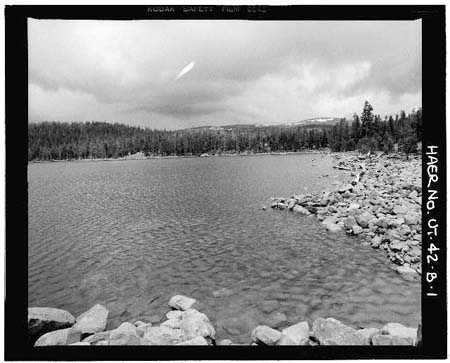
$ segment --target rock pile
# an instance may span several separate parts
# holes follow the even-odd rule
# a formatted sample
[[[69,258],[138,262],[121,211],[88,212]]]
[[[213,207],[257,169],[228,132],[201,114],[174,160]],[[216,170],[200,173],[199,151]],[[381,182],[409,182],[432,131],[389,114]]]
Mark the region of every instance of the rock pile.
[[[105,331],[109,311],[99,303],[75,319],[71,314],[60,309],[46,308],[28,308],[28,334],[38,338],[33,346],[70,345],[215,345],[215,330],[207,316],[195,309],[197,300],[184,296],[178,295],[170,299],[169,306],[173,309],[166,314],[167,319],[159,326],[155,326],[148,322],[137,321],[133,324],[129,322],[123,322],[117,329]]]
[[[405,160],[403,156],[393,155],[380,155],[369,157],[346,153],[334,156],[338,161],[336,168],[350,171],[354,179],[329,192],[295,195],[290,198],[273,198],[272,208],[286,210],[305,215],[315,215],[328,231],[333,232],[345,231],[350,234],[364,237],[365,243],[369,244],[374,248],[383,248],[392,262],[397,265],[395,269],[407,279],[416,279],[421,273],[421,251],[422,237],[421,214],[422,185],[421,172],[421,158],[415,157]]]
[[[252,332],[251,337],[254,345],[300,345],[304,346],[325,345],[415,345],[421,344],[418,338],[420,336],[419,329],[409,328],[397,323],[390,323],[386,325],[381,329],[373,328],[355,329],[345,325],[333,318],[318,318],[313,323],[311,331],[307,322],[301,322],[285,329],[280,332],[267,326],[258,326]]]
[[[136,321],[135,323],[125,322],[115,329],[105,331],[109,311],[99,303],[76,319],[69,313],[62,310],[50,308],[28,308],[28,334],[39,337],[33,346],[74,345],[230,345],[235,345],[229,338],[216,342],[215,330],[207,316],[194,308],[199,305],[196,300],[185,296],[177,295],[170,300],[169,305],[172,309],[166,315],[166,320],[157,327],[148,322]],[[381,329],[372,328],[356,330],[332,318],[325,319],[319,318],[314,321],[311,330],[307,321],[295,324],[280,331],[265,325],[255,327],[251,333],[249,345],[301,345],[305,346],[316,345],[416,345],[420,343],[421,337],[421,329],[408,328],[400,324],[394,323],[387,324]]]

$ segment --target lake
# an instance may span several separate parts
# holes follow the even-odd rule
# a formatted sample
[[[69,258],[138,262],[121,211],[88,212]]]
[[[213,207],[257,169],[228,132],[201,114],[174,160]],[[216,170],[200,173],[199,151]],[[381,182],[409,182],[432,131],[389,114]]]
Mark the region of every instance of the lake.
[[[76,316],[97,303],[105,305],[110,311],[107,329],[116,327],[123,321],[154,320],[169,311],[168,301],[175,293],[197,298],[216,329],[218,339],[229,338],[238,343],[250,343],[250,331],[259,324],[266,324],[281,328],[306,319],[311,323],[317,317],[333,317],[354,327],[380,326],[393,321],[415,328],[420,321],[420,281],[406,281],[394,271],[384,252],[361,244],[361,239],[341,233],[331,234],[314,218],[270,209],[270,198],[331,189],[335,183],[349,176],[345,172],[332,169],[332,158],[319,154],[296,154],[234,157],[183,158],[117,161],[37,163],[28,165],[28,206],[29,210],[28,275],[29,306],[47,306],[65,309]]]

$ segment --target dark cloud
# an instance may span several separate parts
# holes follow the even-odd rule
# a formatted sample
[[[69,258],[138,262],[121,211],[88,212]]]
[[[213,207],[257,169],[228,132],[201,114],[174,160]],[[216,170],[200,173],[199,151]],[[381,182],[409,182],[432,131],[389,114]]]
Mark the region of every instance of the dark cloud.
[[[421,21],[409,22],[348,22],[204,21],[135,21],[123,22],[101,21],[33,20],[29,22],[29,84],[33,86],[30,93],[30,117],[38,119],[56,114],[64,120],[73,117],[72,105],[76,103],[81,110],[78,117],[88,119],[114,117],[118,111],[122,119],[144,124],[159,117],[170,127],[175,127],[182,120],[190,127],[204,117],[214,117],[213,122],[218,124],[232,117],[240,121],[281,122],[330,114],[344,116],[358,111],[365,97],[370,97],[380,105],[380,113],[397,112],[397,107],[406,108],[416,106],[421,98]],[[184,76],[175,81],[176,74],[193,60],[196,66]],[[63,117],[65,103],[68,117]],[[56,99],[61,103],[57,106],[51,102]]]

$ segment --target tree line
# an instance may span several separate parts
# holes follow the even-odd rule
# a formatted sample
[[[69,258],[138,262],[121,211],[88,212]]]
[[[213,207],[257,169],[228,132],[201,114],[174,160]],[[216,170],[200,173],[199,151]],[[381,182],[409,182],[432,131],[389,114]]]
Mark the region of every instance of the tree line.
[[[393,151],[395,148],[408,154],[416,151],[418,143],[422,141],[422,109],[413,110],[410,114],[406,115],[405,111],[401,111],[399,115],[385,117],[383,121],[380,116],[373,113],[373,108],[367,100],[362,110],[361,116],[354,114],[352,124],[343,119],[337,124],[333,126],[328,136],[329,145],[332,151],[343,151],[358,150],[362,152],[366,152],[380,150],[387,153]]]
[[[415,111],[407,116],[403,111],[398,116],[381,119],[373,114],[372,106],[366,101],[361,117],[355,115],[352,125],[343,118],[337,125],[297,126],[293,127],[273,126],[256,127],[242,125],[238,127],[216,128],[195,128],[180,130],[160,130],[130,126],[118,123],[112,124],[104,122],[76,122],[72,123],[52,122],[30,123],[28,127],[28,160],[64,160],[98,158],[117,158],[140,152],[148,156],[191,155],[252,152],[259,153],[277,151],[298,151],[330,147],[332,151],[344,151],[357,149],[362,151],[375,150],[392,151],[396,143],[406,151],[413,152],[413,144],[421,140],[421,110]]]

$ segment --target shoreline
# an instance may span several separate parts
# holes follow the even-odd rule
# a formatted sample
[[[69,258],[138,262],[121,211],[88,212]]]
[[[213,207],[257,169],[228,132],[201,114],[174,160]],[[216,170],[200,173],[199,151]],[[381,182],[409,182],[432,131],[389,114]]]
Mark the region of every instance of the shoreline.
[[[376,155],[369,157],[352,152],[330,154],[334,160],[334,168],[349,172],[353,179],[328,191],[309,194],[300,194],[287,198],[273,198],[272,209],[287,210],[303,216],[315,216],[330,233],[339,233],[344,231],[348,234],[362,237],[362,244],[377,249],[383,249],[399,274],[407,280],[416,280],[421,273],[421,249],[422,241],[421,212],[422,197],[421,176],[421,156],[413,156],[408,160],[401,154]]]
[[[249,344],[238,344],[229,339],[222,337],[219,341],[215,329],[207,316],[199,311],[203,306],[196,299],[180,295],[176,295],[171,298],[168,304],[168,312],[157,323],[138,321],[121,323],[119,327],[105,331],[109,312],[106,307],[97,304],[76,318],[66,310],[44,307],[28,308],[28,327],[29,345],[36,347],[61,345],[104,346],[135,345],[157,345],[161,346],[174,345],[204,345],[213,346],[234,345],[269,346],[290,345],[294,346],[355,345],[365,346],[376,345],[393,345],[416,346],[421,345],[422,337],[421,324],[416,328],[407,327],[397,323],[387,323],[381,329],[369,327],[355,328],[348,326],[333,318],[316,318],[310,327],[306,320],[286,327],[280,331],[265,325],[255,326],[249,334]]]
[[[256,156],[279,155],[316,154],[329,154],[331,153],[329,149],[318,149],[316,150],[293,151],[285,152],[275,152],[253,153],[238,153],[230,154],[226,153],[222,154],[216,154],[186,155],[178,155],[156,156],[133,156],[137,154],[134,154],[129,156],[116,158],[96,158],[74,159],[68,159],[34,160],[28,161],[28,164],[53,163],[56,162],[88,162],[111,161],[145,160],[164,159],[194,158],[215,157],[233,157]]]

